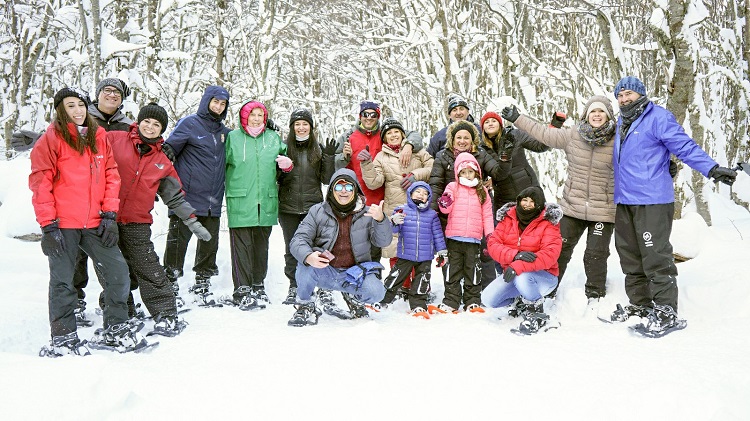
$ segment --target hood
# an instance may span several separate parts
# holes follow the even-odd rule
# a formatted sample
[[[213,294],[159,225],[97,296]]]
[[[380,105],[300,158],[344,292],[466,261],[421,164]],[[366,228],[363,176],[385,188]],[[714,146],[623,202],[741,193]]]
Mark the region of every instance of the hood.
[[[559,204],[555,203],[545,203],[545,207],[543,211],[543,218],[554,225],[558,225],[563,216],[563,211]],[[507,216],[508,216],[515,220],[517,219],[514,209],[512,213],[509,212],[517,206],[515,202],[509,202],[496,211],[496,218],[499,224]]]
[[[227,106],[221,115],[218,121],[222,121],[226,118],[229,108],[229,94],[227,90],[221,86],[211,85],[206,88],[202,97],[198,108],[197,115],[202,118],[207,119],[215,120],[209,112],[209,104],[212,98],[216,98],[220,100],[227,100]]]
[[[467,152],[463,152],[458,155],[455,161],[454,168],[454,172],[455,180],[459,180],[459,174],[461,170],[469,166],[478,172],[478,177],[481,181],[482,177],[482,172],[477,160],[473,155]]]
[[[333,194],[333,189],[334,181],[339,178],[345,178],[356,186],[357,190],[359,196],[364,196],[364,193],[358,181],[356,174],[351,170],[347,168],[341,168],[334,173],[331,178],[328,185],[327,194]]]
[[[588,115],[592,106],[596,104],[596,108],[603,108],[606,113],[607,113],[610,120],[615,121],[614,114],[611,102],[608,97],[603,96],[599,95],[595,95],[590,98],[585,105],[582,113],[580,118],[583,122],[587,121]]]
[[[480,137],[479,135],[479,131],[474,123],[464,120],[459,121],[449,125],[446,130],[446,143],[445,148],[448,149],[453,150],[453,143],[454,133],[455,133],[461,130],[468,130],[472,137],[472,152],[475,152],[479,146]]]
[[[259,108],[263,110],[264,116],[263,126],[265,131],[265,126],[268,120],[268,111],[264,104],[258,101],[250,100],[245,103],[241,108],[239,114],[239,122],[241,129],[247,133],[247,128],[246,130],[249,115],[252,110],[256,108]]]
[[[411,184],[411,186],[407,189],[406,194],[407,202],[408,206],[412,208],[417,208],[412,199],[411,196],[413,190],[420,187],[424,188],[428,191],[428,195],[427,204],[430,204],[432,201],[432,191],[428,183],[422,181],[418,181]],[[428,205],[424,210],[429,209]]]

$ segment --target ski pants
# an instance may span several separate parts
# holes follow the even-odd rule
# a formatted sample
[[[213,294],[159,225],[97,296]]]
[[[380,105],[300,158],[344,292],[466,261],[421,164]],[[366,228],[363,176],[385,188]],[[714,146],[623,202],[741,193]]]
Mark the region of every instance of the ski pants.
[[[518,275],[510,282],[505,282],[502,276],[496,279],[482,292],[481,297],[482,302],[487,306],[493,308],[503,307],[512,304],[516,297],[520,296],[524,299],[530,302],[535,302],[541,299],[552,291],[558,283],[558,279],[555,275],[543,270],[532,272],[525,272]]]
[[[588,298],[604,297],[606,293],[607,260],[610,254],[610,244],[614,228],[614,223],[589,221],[567,216],[563,216],[560,222],[560,230],[562,238],[562,248],[558,260],[559,272],[559,281],[561,282],[574,250],[584,232],[587,231],[586,246],[583,258],[584,268],[586,276],[585,293]]]
[[[284,272],[285,276],[289,279],[290,287],[297,287],[296,278],[297,261],[291,253],[289,247],[289,245],[298,227],[307,214],[279,213],[279,223],[281,227],[285,244],[285,252],[284,257],[285,263]]]
[[[272,231],[272,226],[258,226],[252,227],[230,228],[230,245],[232,269],[232,278],[235,290],[241,286],[248,286],[255,290],[259,290],[264,289],[264,281],[267,274],[268,266],[269,239]]]
[[[445,283],[445,290],[443,303],[457,310],[461,303],[466,307],[472,304],[481,304],[480,294],[482,289],[481,285],[482,275],[481,248],[479,243],[463,242],[451,239],[447,239],[448,261],[448,278]],[[463,289],[461,284],[463,280]]]
[[[166,276],[164,268],[160,263],[151,239],[151,225],[146,223],[130,223],[128,224],[118,224],[119,232],[119,246],[126,261],[130,272],[131,285],[134,283],[140,286],[141,298],[151,316],[159,314],[177,314],[176,302],[171,283]]]
[[[417,262],[404,259],[398,258],[395,264],[388,275],[384,280],[386,291],[382,303],[388,304],[393,302],[398,291],[414,269],[414,276],[409,289],[409,305],[412,310],[418,307],[425,309],[427,308],[427,295],[430,290],[431,264],[432,260],[421,262]]]
[[[615,223],[615,244],[620,260],[622,270],[625,275],[625,289],[631,304],[650,307],[655,304],[671,306],[677,312],[678,289],[676,280],[677,270],[674,262],[673,251],[669,238],[671,233],[674,209],[674,203],[650,205],[617,205]]]
[[[76,323],[74,313],[77,302],[77,293],[73,283],[73,276],[78,254],[79,248],[92,258],[95,264],[101,271],[104,281],[104,299],[106,305],[104,309],[104,328],[124,322],[128,319],[127,299],[129,290],[128,268],[122,253],[118,247],[105,247],[102,243],[101,237],[97,236],[95,229],[60,229],[63,237],[64,251],[59,257],[48,257],[50,273],[49,293],[48,297],[49,317],[52,336],[61,336],[76,331]]]
[[[329,265],[323,268],[315,268],[302,263],[298,263],[296,275],[297,283],[297,302],[302,303],[308,303],[313,301],[312,295],[316,287],[325,290],[335,290],[352,295],[358,300],[365,303],[370,304],[381,301],[385,295],[385,288],[376,274],[372,273],[365,276],[362,283],[359,287],[347,282],[346,268],[335,268]]]
[[[164,256],[164,266],[170,281],[174,282],[183,275],[183,268],[189,242],[193,234],[187,226],[175,215],[171,215],[169,225]],[[197,279],[207,279],[218,274],[218,267],[216,263],[216,257],[218,250],[220,222],[220,218],[212,216],[197,216],[197,220],[209,231],[211,238],[208,242],[198,239],[193,269]]]

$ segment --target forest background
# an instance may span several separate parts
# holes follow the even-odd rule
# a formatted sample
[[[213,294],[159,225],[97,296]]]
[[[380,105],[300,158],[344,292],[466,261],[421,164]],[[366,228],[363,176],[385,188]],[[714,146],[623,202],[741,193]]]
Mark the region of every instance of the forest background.
[[[268,106],[272,118],[285,128],[289,113],[300,105],[313,111],[320,139],[339,135],[355,122],[358,102],[367,97],[383,104],[383,116],[394,116],[427,138],[447,123],[445,98],[455,92],[467,98],[476,121],[486,110],[498,110],[512,99],[529,115],[545,122],[555,110],[569,114],[568,125],[577,124],[584,102],[595,93],[612,97],[613,84],[630,73],[644,80],[650,99],[672,111],[691,136],[723,166],[748,160],[750,29],[747,22],[749,1],[723,0],[657,0],[640,2],[627,0],[396,0],[392,1],[192,0],[5,0],[0,15],[0,150],[10,160],[16,155],[9,147],[10,134],[20,128],[44,130],[51,118],[53,93],[64,86],[80,86],[93,94],[97,81],[112,76],[125,80],[134,91],[123,107],[131,115],[153,100],[168,108],[171,129],[178,119],[195,111],[204,87],[210,84],[224,85],[231,93],[229,126],[235,126],[237,109],[247,99],[259,99]],[[718,189],[697,172],[682,171],[677,180],[677,219],[687,205],[712,224],[704,189]],[[561,151],[530,156],[544,186],[561,198],[564,176]],[[732,201],[747,208],[747,199],[730,192]]]

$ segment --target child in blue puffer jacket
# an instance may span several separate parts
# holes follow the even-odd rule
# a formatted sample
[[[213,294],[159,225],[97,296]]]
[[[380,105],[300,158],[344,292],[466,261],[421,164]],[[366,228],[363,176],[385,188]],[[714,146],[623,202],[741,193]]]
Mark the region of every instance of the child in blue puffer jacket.
[[[429,318],[426,308],[427,295],[430,289],[430,283],[431,271],[430,264],[436,252],[444,265],[447,256],[447,250],[439,218],[437,212],[430,208],[432,191],[427,183],[419,181],[412,184],[407,190],[407,203],[396,208],[391,218],[393,225],[393,234],[398,234],[397,255],[398,259],[388,276],[384,280],[384,284],[387,290],[384,298],[380,303],[381,308],[392,302],[400,288],[413,269],[415,273],[409,292],[409,301],[412,316],[418,317]]]

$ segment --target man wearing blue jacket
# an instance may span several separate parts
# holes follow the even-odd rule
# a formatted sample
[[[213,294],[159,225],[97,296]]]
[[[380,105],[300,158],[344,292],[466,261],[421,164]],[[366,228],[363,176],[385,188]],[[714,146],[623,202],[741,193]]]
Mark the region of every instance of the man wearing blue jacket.
[[[676,281],[677,272],[669,239],[671,233],[674,208],[674,185],[669,172],[670,152],[693,169],[714,180],[730,185],[735,181],[735,171],[720,166],[687,135],[672,113],[648,100],[644,84],[635,76],[626,76],[617,83],[614,93],[620,107],[613,157],[616,211],[615,222],[615,243],[625,277],[625,287],[630,303],[624,310],[618,309],[612,316],[612,321],[623,321],[633,315],[648,317],[648,323],[643,326],[647,336],[660,336],[676,328],[685,327],[685,322],[677,318],[678,287]]]
[[[222,122],[227,116],[229,97],[228,91],[220,86],[208,86],[205,91],[198,107],[198,111],[179,120],[163,147],[164,152],[173,162],[182,183],[186,201],[194,207],[197,219],[210,233],[211,239],[207,241],[198,240],[193,270],[196,278],[196,284],[190,290],[198,295],[205,297],[210,285],[209,279],[218,273],[216,262],[220,221],[225,185],[225,139],[230,130]],[[164,257],[164,264],[168,277],[177,291],[177,279],[182,276],[186,252],[192,233],[179,217],[170,211],[170,221]]]

